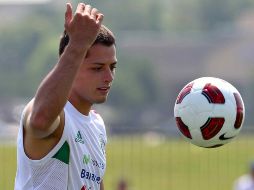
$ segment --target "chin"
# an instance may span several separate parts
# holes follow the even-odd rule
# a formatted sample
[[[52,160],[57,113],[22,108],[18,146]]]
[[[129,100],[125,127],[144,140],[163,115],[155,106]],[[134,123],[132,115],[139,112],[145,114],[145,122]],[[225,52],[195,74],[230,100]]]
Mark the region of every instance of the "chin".
[[[105,97],[106,98],[102,98],[95,100],[94,104],[95,103],[96,104],[100,104],[106,102],[107,98]]]

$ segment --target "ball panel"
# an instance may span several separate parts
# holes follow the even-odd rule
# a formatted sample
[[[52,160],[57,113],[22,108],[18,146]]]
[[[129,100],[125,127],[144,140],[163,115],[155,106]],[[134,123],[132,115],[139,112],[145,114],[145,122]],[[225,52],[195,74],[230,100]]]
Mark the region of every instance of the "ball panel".
[[[188,84],[182,89],[177,98],[176,103],[176,104],[180,104],[186,95],[188,95],[191,91],[193,84],[194,83],[190,83]]]
[[[201,147],[207,145],[205,144],[209,142],[207,141],[205,141],[202,136],[201,132],[199,128],[197,128],[190,131],[190,132],[192,136],[192,139],[187,139],[188,141],[197,146]]]
[[[239,94],[237,93],[233,93],[235,98],[236,104],[236,119],[234,125],[235,128],[238,129],[241,127],[243,119],[243,113],[244,115],[243,110],[244,108],[243,103]]]
[[[176,115],[174,116],[181,117],[182,120],[190,129],[199,127],[203,125],[206,122],[209,115],[213,109],[213,105],[208,103],[207,99],[201,94],[202,90],[195,90],[197,91],[193,91],[189,94],[182,100],[181,104],[177,104],[175,111]]]
[[[209,103],[219,104],[223,104],[225,103],[225,99],[224,96],[220,90],[215,86],[210,83],[207,83],[204,88],[203,87],[202,93],[207,99]]]
[[[202,136],[204,139],[205,140],[209,140],[216,136],[222,128],[225,121],[225,119],[223,118],[208,118],[207,122],[202,126],[200,127]]]
[[[192,137],[189,130],[188,126],[184,124],[184,123],[181,119],[180,117],[176,117],[176,122],[179,129],[182,134],[186,137],[190,139],[192,139]]]

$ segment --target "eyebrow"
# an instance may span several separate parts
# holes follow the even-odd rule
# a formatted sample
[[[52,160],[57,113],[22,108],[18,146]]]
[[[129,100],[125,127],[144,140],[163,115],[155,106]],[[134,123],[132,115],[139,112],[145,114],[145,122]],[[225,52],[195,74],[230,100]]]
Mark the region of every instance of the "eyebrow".
[[[102,66],[106,64],[107,63],[94,63],[92,64],[101,65]],[[114,65],[118,63],[116,62],[112,62],[114,63],[110,63],[110,65]]]

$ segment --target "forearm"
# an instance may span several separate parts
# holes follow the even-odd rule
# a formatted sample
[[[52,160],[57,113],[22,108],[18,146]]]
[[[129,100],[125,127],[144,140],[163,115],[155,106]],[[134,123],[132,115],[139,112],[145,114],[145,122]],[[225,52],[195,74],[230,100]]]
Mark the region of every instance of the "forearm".
[[[91,46],[95,40],[100,28],[103,19],[103,15],[99,13],[97,9],[91,9],[91,5],[86,7],[84,3],[79,3],[73,17],[72,13],[72,9],[71,4],[67,3],[67,7],[65,15],[65,29],[69,37],[69,43],[65,50],[60,58],[58,63],[53,69],[45,78],[40,85],[36,93],[34,101],[32,107],[31,114],[29,115],[28,126],[42,131],[47,130],[56,119],[63,109],[63,108],[67,101],[71,91],[73,83],[81,65],[86,54],[88,50]]]
[[[70,44],[67,46],[65,51],[60,58],[59,61],[53,69],[45,78],[40,85],[36,93],[35,98],[33,105],[33,109],[32,114],[30,119],[40,121],[42,126],[50,126],[54,121],[58,115],[59,115],[67,101],[76,75],[82,62],[85,55],[86,51],[80,51],[75,47]]]
[[[104,185],[103,181],[101,181],[100,186],[100,190],[104,190]]]

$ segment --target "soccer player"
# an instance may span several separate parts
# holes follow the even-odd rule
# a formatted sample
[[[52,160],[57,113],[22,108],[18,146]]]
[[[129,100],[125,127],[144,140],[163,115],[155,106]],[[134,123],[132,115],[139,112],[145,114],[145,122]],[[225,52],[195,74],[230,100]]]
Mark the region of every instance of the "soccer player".
[[[74,14],[71,4],[68,2],[65,15],[65,32],[60,41],[59,54],[59,61],[43,80],[39,86],[34,98],[28,104],[23,112],[17,142],[17,160],[18,164],[15,183],[15,190],[103,190],[103,176],[106,168],[105,145],[107,141],[104,123],[101,117],[94,111],[91,108],[93,104],[105,102],[113,81],[117,61],[116,56],[115,39],[111,31],[102,24],[103,16],[97,9],[83,3],[79,3]]]
[[[232,189],[237,190],[254,190],[254,162],[250,164],[250,168],[248,174],[244,174],[244,175],[239,177],[235,182],[234,184],[234,188]]]

